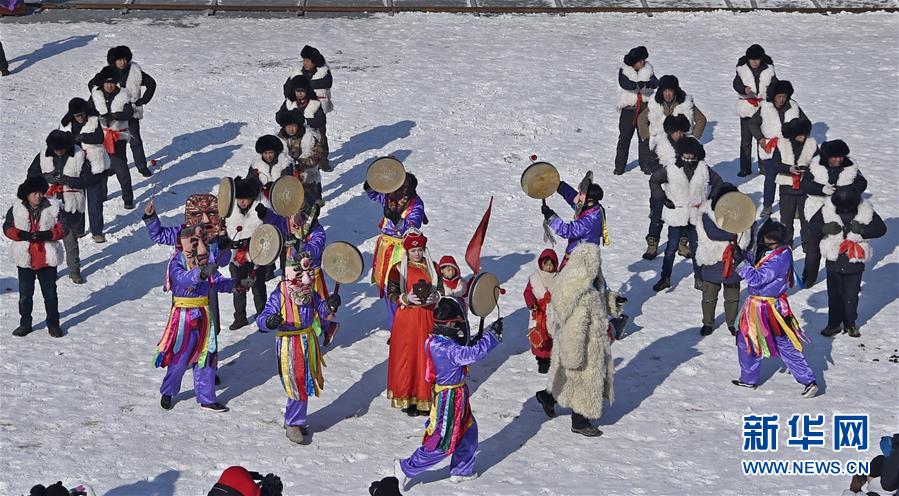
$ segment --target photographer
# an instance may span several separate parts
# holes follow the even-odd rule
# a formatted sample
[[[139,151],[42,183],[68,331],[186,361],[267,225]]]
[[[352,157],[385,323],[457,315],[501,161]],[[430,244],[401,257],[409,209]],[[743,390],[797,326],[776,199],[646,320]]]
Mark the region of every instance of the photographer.
[[[241,466],[231,466],[224,471],[217,482],[206,496],[282,496],[283,485],[279,477],[270,473],[264,476],[257,472],[250,472]]]

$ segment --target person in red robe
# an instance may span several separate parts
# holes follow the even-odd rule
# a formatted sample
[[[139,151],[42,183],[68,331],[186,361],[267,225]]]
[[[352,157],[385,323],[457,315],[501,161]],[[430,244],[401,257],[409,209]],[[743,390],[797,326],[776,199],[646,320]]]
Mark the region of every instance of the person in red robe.
[[[424,344],[433,329],[433,311],[438,298],[437,289],[441,283],[437,270],[426,250],[427,237],[415,230],[406,234],[403,240],[405,255],[401,261],[393,265],[388,274],[388,299],[398,307],[392,326],[388,362],[387,395],[393,407],[401,409],[411,416],[426,415],[431,411],[432,385],[425,379],[426,355]]]
[[[551,297],[551,287],[558,273],[558,257],[553,249],[545,249],[538,258],[538,270],[531,275],[524,291],[525,302],[531,314],[528,332],[528,339],[530,343],[532,352],[537,360],[539,373],[546,374],[549,369],[553,341],[550,331],[553,321],[552,309],[550,305]]]

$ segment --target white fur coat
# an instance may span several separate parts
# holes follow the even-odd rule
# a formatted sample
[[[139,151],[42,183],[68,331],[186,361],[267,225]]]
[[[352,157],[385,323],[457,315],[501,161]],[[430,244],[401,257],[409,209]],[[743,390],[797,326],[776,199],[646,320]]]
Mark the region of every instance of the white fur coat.
[[[674,203],[675,208],[671,209],[666,207],[663,208],[662,215],[664,222],[670,226],[685,226],[689,224],[698,225],[698,216],[699,208],[708,197],[710,191],[709,176],[709,170],[705,161],[700,161],[691,179],[688,179],[683,169],[674,165],[666,165],[667,182],[662,185],[668,199]]]
[[[859,172],[857,165],[853,165],[842,168],[834,185],[829,182],[829,175],[826,167],[818,163],[812,163],[809,167],[807,174],[811,174],[812,180],[817,183],[823,185],[831,184],[834,188],[853,184]],[[810,219],[818,212],[830,197],[829,195],[807,195],[804,207],[805,218]]]
[[[12,241],[10,251],[11,257],[17,266],[23,268],[31,268],[31,256],[29,250],[32,241]],[[49,198],[50,206],[41,211],[36,231],[44,231],[51,230],[58,221],[59,209],[58,203]],[[22,201],[16,201],[12,206],[13,224],[18,230],[32,232],[29,212]],[[45,260],[48,266],[56,267],[63,262],[64,252],[62,241],[54,241],[42,242],[45,252]]]
[[[131,62],[129,72],[124,90],[128,95],[129,103],[132,103],[133,113],[133,119],[142,119],[143,115],[143,107],[134,104],[142,97],[142,86],[143,74],[139,65],[135,62]]]
[[[611,403],[614,399],[613,382],[614,369],[608,332],[608,319],[607,298],[603,291],[596,288],[605,288],[601,265],[600,246],[590,243],[582,243],[574,249],[551,289],[555,331],[547,389],[559,404],[589,418],[598,418],[602,415],[604,398]]]
[[[625,90],[618,85],[617,109],[619,110],[636,105],[637,99],[637,93],[641,94],[645,105],[649,97],[653,94],[654,90],[650,88],[645,88],[641,90]],[[652,65],[648,61],[640,71],[635,71],[633,67],[622,63],[620,69],[627,78],[634,82],[649,82],[654,74]]]
[[[808,136],[803,144],[799,157],[795,157],[791,141],[787,139],[779,139],[777,149],[779,150],[782,163],[787,165],[794,166],[808,167],[817,150],[817,143],[815,139],[810,136]],[[788,186],[792,185],[792,174],[778,174],[775,179],[777,184]]]
[[[775,76],[775,71],[774,66],[769,64],[760,74],[758,87],[756,84],[751,70],[747,64],[737,66],[736,72],[745,86],[751,87],[758,97],[764,99],[766,95],[767,88]],[[760,108],[752,105],[745,98],[740,98],[737,103],[737,112],[740,117],[745,118],[752,117]]]
[[[331,98],[331,88],[313,89],[321,104],[321,107],[324,113],[330,113],[333,109],[333,104]],[[325,78],[331,72],[327,65],[318,67],[310,80],[319,80]],[[293,69],[290,77],[292,78],[302,74],[301,66]]]
[[[708,200],[703,203],[699,211],[699,221],[696,226],[697,236],[697,247],[695,255],[695,260],[698,266],[712,266],[722,261],[724,252],[730,243],[726,241],[713,240],[709,238],[702,222],[703,215],[706,214],[718,225],[717,220],[711,206],[712,201]],[[751,227],[738,236],[738,246],[744,250],[748,247],[751,236]]]
[[[247,210],[246,214],[241,213],[240,209],[237,205],[235,200],[234,207],[230,216],[225,219],[226,230],[229,238],[233,241],[238,241],[250,239],[255,230],[264,223],[260,220],[255,209],[260,204],[258,200],[253,202]]]
[[[760,128],[763,135],[768,139],[777,138],[779,142],[784,140],[782,133],[782,123],[788,122],[801,116],[800,107],[794,100],[789,100],[790,107],[784,114],[783,122],[781,121],[779,113],[777,109],[772,102],[765,101],[760,103],[760,109],[762,121]],[[770,159],[772,154],[767,152],[763,149],[758,150],[762,159]]]
[[[825,235],[820,243],[820,252],[825,259],[831,261],[837,261],[840,254],[840,245],[845,240],[852,241],[860,245],[864,252],[864,258],[849,258],[849,263],[866,263],[871,259],[872,249],[869,242],[860,235],[849,231],[845,236],[841,230],[839,234]],[[874,212],[872,205],[869,201],[863,200],[859,206],[856,214],[853,219],[864,225],[868,225],[872,221]],[[832,202],[828,201],[822,206],[822,214],[824,223],[837,223],[842,227],[849,228],[843,222]]]
[[[676,153],[674,148],[665,132],[657,135],[651,135],[649,144],[651,149],[655,151],[661,165],[675,167]]]
[[[314,146],[321,140],[319,130],[305,126],[305,131],[300,143],[301,153],[299,157],[300,160],[308,158],[312,155]],[[305,184],[321,183],[321,175],[317,166],[304,170],[302,182]],[[279,134],[278,136],[284,146],[284,155],[289,155],[289,151],[288,140]]]
[[[120,90],[115,96],[108,107],[103,90],[98,87],[93,89],[92,94],[92,99],[95,107],[101,115],[108,113],[122,112],[126,104],[130,103],[128,93],[124,90]],[[128,127],[128,121],[111,120],[111,121],[101,118],[100,123],[104,129],[110,129],[116,131],[127,131]],[[127,140],[128,136],[127,132],[122,132],[119,140]]]
[[[266,185],[276,180],[283,175],[284,170],[290,167],[293,163],[286,153],[283,153],[278,156],[277,162],[273,166],[269,166],[261,157],[261,155],[257,156],[251,165],[251,169],[256,173],[261,183]]]
[[[684,102],[675,105],[669,114],[665,114],[665,106],[659,103],[653,98],[649,99],[648,106],[648,116],[650,136],[655,135],[665,135],[664,128],[664,121],[667,116],[672,116],[683,115],[689,120],[691,131],[694,124],[694,106],[692,96],[686,95]]]
[[[98,174],[107,171],[111,164],[109,155],[102,144],[86,144],[82,143],[80,147],[85,151],[87,160],[91,162],[91,169],[94,174]],[[89,134],[94,132],[100,125],[98,116],[89,116],[81,130],[81,134]],[[60,129],[67,132],[72,132],[71,122],[69,125],[63,126]]]
[[[305,119],[310,119],[314,118],[315,114],[319,108],[322,108],[322,103],[318,100],[310,99],[307,105],[303,110],[303,114]],[[285,106],[286,110],[294,110],[298,108],[298,105],[296,101],[292,101],[288,99],[285,99]]]

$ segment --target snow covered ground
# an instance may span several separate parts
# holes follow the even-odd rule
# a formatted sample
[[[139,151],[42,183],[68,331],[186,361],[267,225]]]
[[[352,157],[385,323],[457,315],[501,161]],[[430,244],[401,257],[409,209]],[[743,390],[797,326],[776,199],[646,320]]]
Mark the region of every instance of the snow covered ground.
[[[432,255],[461,254],[491,194],[495,200],[483,265],[505,281],[506,341],[484,362],[472,367],[473,408],[480,425],[479,480],[458,487],[447,482],[448,468],[425,476],[410,494],[520,495],[679,494],[839,495],[850,477],[744,477],[741,458],[868,460],[876,454],[878,437],[899,431],[897,364],[887,361],[899,344],[897,289],[899,117],[893,96],[899,88],[899,16],[886,14],[838,15],[719,14],[506,16],[397,15],[355,19],[113,19],[107,23],[2,23],[2,38],[15,75],[0,80],[0,196],[6,211],[28,164],[63,114],[68,98],[85,95],[85,82],[102,65],[108,47],[125,43],[160,85],[142,124],[146,152],[164,166],[157,206],[166,225],[178,222],[188,193],[211,191],[222,175],[245,174],[257,136],[272,131],[282,83],[306,42],[322,49],[334,73],[336,111],[328,116],[334,173],[324,174],[327,238],[358,243],[369,263],[381,210],[361,194],[365,170],[373,157],[394,153],[417,175],[428,213]],[[62,271],[59,287],[64,339],[47,336],[39,298],[35,306],[37,332],[23,339],[9,335],[17,321],[16,270],[9,261],[0,266],[0,348],[0,494],[23,494],[36,482],[83,482],[110,496],[204,495],[224,468],[233,464],[281,475],[287,495],[365,494],[369,483],[391,472],[393,457],[406,456],[419,444],[423,422],[390,409],[385,395],[387,350],[384,309],[374,289],[364,282],[345,287],[341,333],[326,355],[326,390],[310,403],[310,425],[316,436],[310,447],[290,444],[281,427],[284,402],[273,355],[274,337],[245,330],[223,332],[219,396],[232,410],[221,416],[201,411],[193,400],[190,373],[173,411],[158,408],[158,388],[164,372],[151,366],[152,352],[169,311],[169,296],[160,290],[169,248],[151,244],[140,221],[141,210],[124,211],[117,192],[107,206],[109,244],[97,245],[84,238],[81,250],[87,284],[74,287]],[[673,289],[655,295],[651,290],[662,262],[641,260],[648,214],[646,177],[637,171],[611,176],[617,128],[614,77],[622,55],[633,45],[647,44],[657,75],[675,73],[709,119],[704,142],[715,170],[760,201],[762,178],[737,179],[739,132],[731,84],[736,58],[754,41],[763,44],[776,61],[778,76],[791,80],[818,140],[844,138],[868,180],[874,203],[890,231],[875,242],[860,305],[861,339],[820,337],[827,318],[824,282],[790,297],[813,342],[806,354],[822,385],[821,397],[801,401],[799,387],[774,359],[764,364],[765,385],[753,392],[729,385],[738,372],[734,342],[723,323],[713,335],[700,339],[700,301],[686,260],[676,262]],[[570,183],[591,168],[604,188],[613,246],[604,249],[604,272],[611,285],[623,285],[630,299],[631,333],[614,345],[616,401],[597,423],[606,434],[593,440],[569,433],[569,416],[547,420],[532,395],[545,384],[528,349],[522,291],[543,244],[539,203],[522,195],[518,180],[531,152],[555,164]],[[871,415],[870,452],[785,448],[764,457],[741,452],[741,416],[780,413],[782,446],[788,434],[784,420],[791,414],[867,413]],[[138,203],[146,202],[150,183],[134,173]],[[223,324],[230,324],[231,298],[223,297]]]

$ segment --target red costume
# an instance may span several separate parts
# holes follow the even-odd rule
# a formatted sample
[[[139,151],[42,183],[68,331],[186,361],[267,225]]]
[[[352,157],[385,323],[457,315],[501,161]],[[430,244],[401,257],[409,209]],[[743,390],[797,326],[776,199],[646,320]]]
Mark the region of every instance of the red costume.
[[[549,359],[551,354],[553,340],[550,333],[553,318],[550,304],[551,298],[550,288],[557,274],[558,266],[558,259],[556,253],[551,249],[545,249],[538,258],[538,270],[530,276],[529,281],[524,292],[524,297],[526,304],[531,311],[531,316],[528,335],[532,353],[539,359]],[[554,268],[553,272],[544,271],[541,266],[545,260],[552,260]]]

